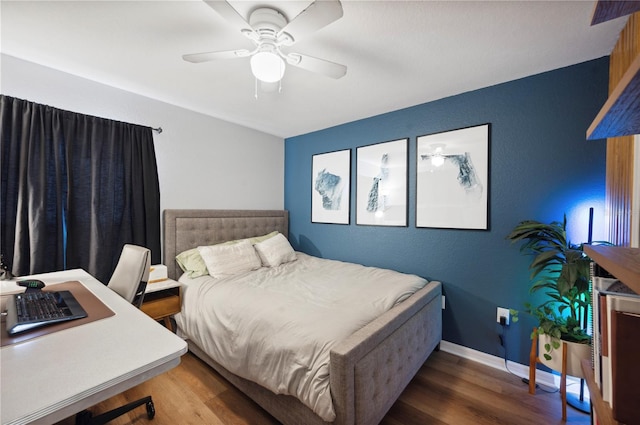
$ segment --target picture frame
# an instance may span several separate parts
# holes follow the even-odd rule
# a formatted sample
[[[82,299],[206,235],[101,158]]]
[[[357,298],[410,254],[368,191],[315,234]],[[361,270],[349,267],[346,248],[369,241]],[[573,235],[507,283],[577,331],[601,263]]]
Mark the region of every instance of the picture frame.
[[[343,150],[313,155],[312,159],[311,210],[311,221],[315,223],[350,224],[350,195],[351,173],[351,149]]]
[[[392,226],[407,227],[408,181],[408,138],[405,138],[356,148],[356,224],[361,225]]]
[[[416,137],[416,227],[462,229],[488,230],[489,167],[490,123],[481,125]]]

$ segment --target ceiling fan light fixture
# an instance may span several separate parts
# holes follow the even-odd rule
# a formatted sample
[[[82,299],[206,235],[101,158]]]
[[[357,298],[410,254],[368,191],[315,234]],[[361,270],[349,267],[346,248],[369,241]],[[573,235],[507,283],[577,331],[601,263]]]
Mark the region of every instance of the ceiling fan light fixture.
[[[281,52],[280,47],[294,45],[298,39],[306,37],[339,19],[344,15],[340,0],[325,1],[315,0],[290,21],[282,13],[273,7],[259,7],[250,11],[248,20],[242,15],[226,0],[204,0],[207,4],[231,25],[235,27],[255,45],[255,49],[250,51],[246,49],[197,53],[183,55],[184,60],[193,63],[199,63],[222,59],[230,59],[250,57],[250,66],[255,79],[256,94],[259,80],[261,88],[278,83],[281,91],[281,83],[287,64],[302,69],[336,79],[343,77],[347,70],[346,66],[326,60],[291,52]]]
[[[279,55],[270,51],[262,51],[253,55],[250,60],[251,69],[254,76],[259,80],[267,83],[271,83],[279,81],[283,78],[285,70],[285,62]]]

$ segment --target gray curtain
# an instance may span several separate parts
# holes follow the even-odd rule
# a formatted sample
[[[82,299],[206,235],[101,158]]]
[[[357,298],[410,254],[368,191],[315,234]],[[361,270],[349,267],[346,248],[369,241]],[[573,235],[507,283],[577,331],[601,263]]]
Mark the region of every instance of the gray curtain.
[[[5,262],[16,276],[82,267],[104,283],[108,282],[125,242],[148,247],[152,252],[152,263],[160,263],[160,195],[152,133],[150,128],[66,111],[0,94],[0,160],[2,177],[1,194],[1,251]]]

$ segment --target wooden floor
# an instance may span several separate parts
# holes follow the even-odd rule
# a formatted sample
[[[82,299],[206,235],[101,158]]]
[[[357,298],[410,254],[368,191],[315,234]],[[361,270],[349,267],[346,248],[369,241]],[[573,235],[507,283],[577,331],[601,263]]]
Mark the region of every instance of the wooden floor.
[[[484,425],[517,425],[521,424],[542,425],[562,424],[560,394],[556,393],[546,393],[540,390],[535,396],[529,395],[527,386],[516,376],[441,351],[433,353],[382,421],[386,425]],[[277,421],[228,383],[218,374],[194,356],[189,353],[184,356],[179,366],[91,409],[96,414],[145,396],[152,395],[156,410],[156,417],[151,421],[147,419],[145,407],[140,407],[131,413],[111,422],[115,425],[142,424],[165,425],[187,424],[202,425],[278,425]],[[567,406],[568,424],[590,424],[589,416]],[[58,424],[69,425],[75,423],[72,417]]]

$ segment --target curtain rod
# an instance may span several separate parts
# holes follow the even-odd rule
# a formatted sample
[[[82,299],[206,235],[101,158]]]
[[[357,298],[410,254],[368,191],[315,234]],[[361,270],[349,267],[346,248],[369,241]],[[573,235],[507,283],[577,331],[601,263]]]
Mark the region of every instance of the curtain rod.
[[[152,130],[157,132],[159,134],[163,132],[163,131],[162,127],[157,127],[159,128],[152,128]]]

